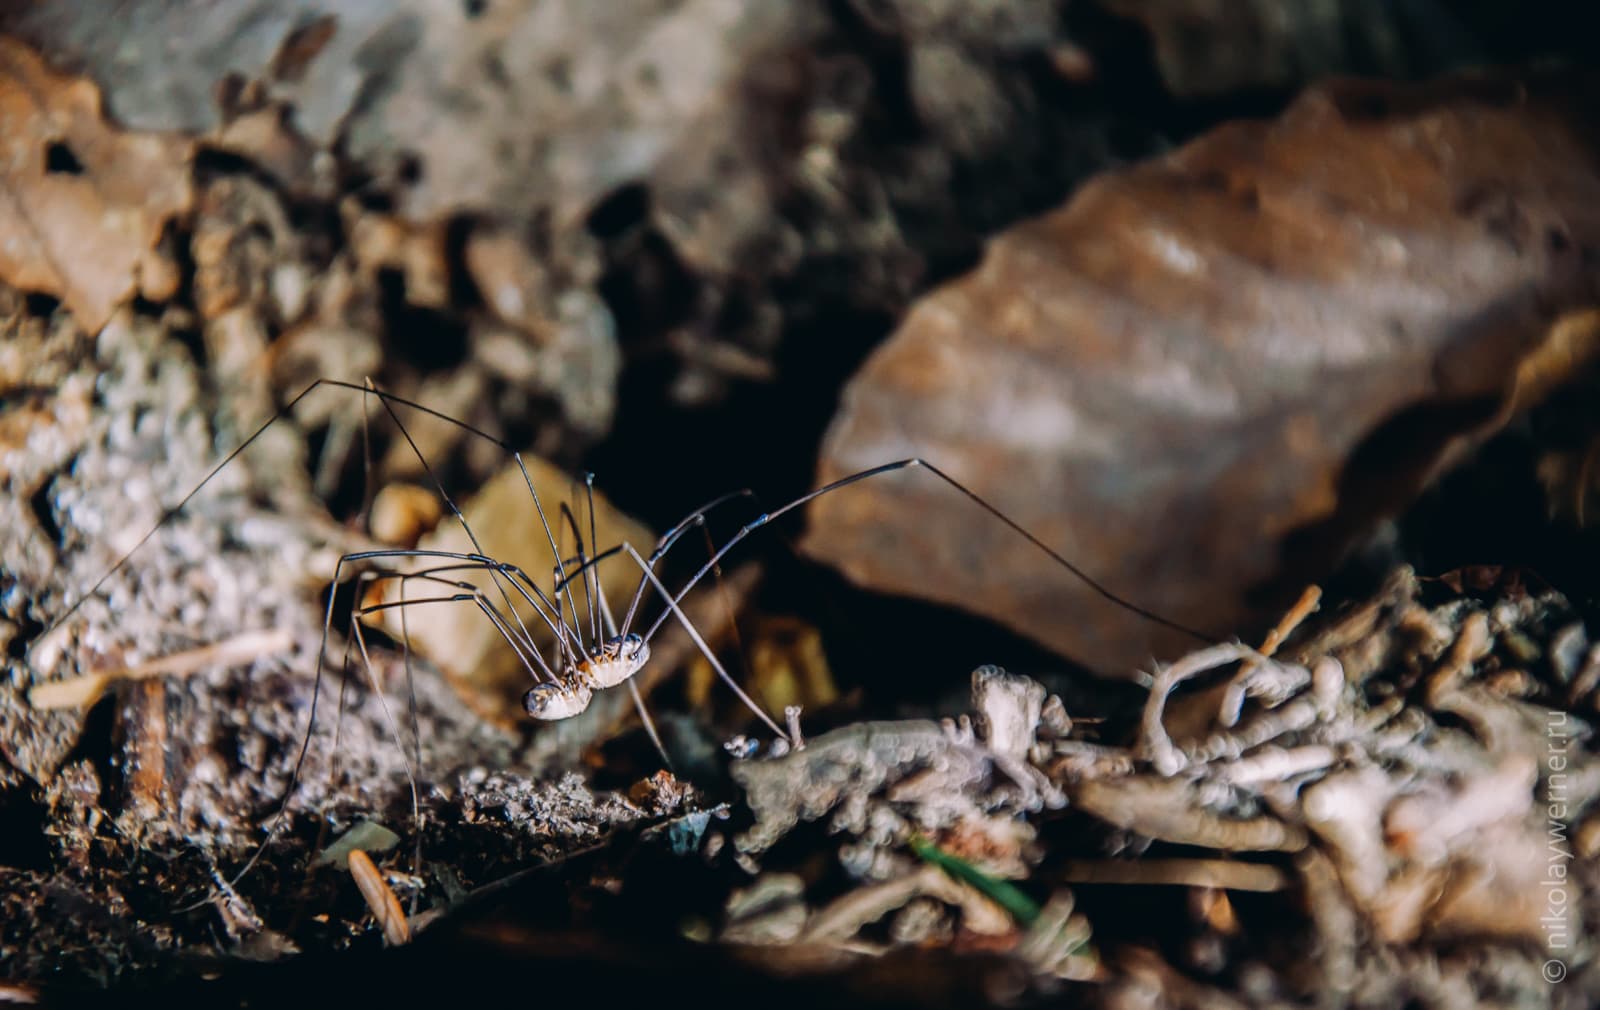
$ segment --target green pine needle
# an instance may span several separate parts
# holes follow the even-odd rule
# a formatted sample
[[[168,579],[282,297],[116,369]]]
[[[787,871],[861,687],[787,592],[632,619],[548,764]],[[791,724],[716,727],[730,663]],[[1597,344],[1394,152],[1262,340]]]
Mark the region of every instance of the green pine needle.
[[[965,860],[946,852],[921,835],[913,835],[910,840],[911,849],[923,860],[939,867],[951,876],[969,884],[1002,907],[1022,926],[1031,926],[1040,915],[1040,906],[1010,882],[991,876]]]

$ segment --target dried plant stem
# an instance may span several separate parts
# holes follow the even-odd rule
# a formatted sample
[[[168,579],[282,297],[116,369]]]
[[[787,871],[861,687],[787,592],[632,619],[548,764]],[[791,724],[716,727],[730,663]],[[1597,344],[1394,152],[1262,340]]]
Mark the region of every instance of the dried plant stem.
[[[159,676],[185,676],[208,668],[240,665],[269,655],[288,651],[293,645],[292,632],[286,628],[247,631],[219,642],[157,658],[131,667],[116,667],[32,687],[28,695],[30,704],[37,709],[87,708],[93,704],[114,680],[134,681]]]
[[[1075,860],[1065,863],[1060,878],[1067,883],[1195,886],[1254,892],[1276,892],[1288,888],[1289,878],[1282,870],[1274,866],[1223,859],[1177,859],[1108,860]]]

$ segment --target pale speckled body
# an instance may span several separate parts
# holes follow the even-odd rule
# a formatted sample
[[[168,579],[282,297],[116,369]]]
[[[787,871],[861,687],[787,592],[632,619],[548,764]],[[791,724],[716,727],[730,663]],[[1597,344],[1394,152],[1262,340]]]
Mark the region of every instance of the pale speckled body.
[[[593,689],[600,690],[616,686],[628,680],[649,660],[649,648],[639,635],[632,634],[608,640],[572,670],[576,676],[586,679]]]
[[[583,712],[591,701],[593,692],[587,685],[576,681],[569,681],[565,683],[541,683],[528,690],[524,696],[524,706],[527,713],[535,719],[554,721],[570,718]]]
[[[524,697],[524,708],[531,717],[546,721],[562,720],[578,715],[587,708],[595,691],[607,689],[624,683],[642,668],[649,658],[649,647],[639,635],[631,634],[610,639],[594,649],[584,660],[566,667],[563,680],[558,683],[541,683],[528,690]]]

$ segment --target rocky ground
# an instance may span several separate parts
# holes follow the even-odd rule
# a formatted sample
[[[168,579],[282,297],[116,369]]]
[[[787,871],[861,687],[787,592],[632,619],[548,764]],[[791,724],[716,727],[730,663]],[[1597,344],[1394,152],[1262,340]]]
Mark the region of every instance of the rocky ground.
[[[0,17],[0,638],[0,996],[68,1004],[147,994],[220,1003],[458,994],[464,981],[589,976],[642,999],[679,984],[707,997],[934,1006],[1067,1001],[1108,1006],[1588,1006],[1600,991],[1587,924],[1599,913],[1593,507],[1600,229],[1594,81],[1560,11],[1420,4],[1060,4],[662,4],[624,16],[587,3],[272,4],[126,4],[120,22],[37,6]],[[625,687],[598,692],[579,718],[539,724],[521,714],[529,681],[569,663],[547,627],[477,570],[419,581],[414,557],[336,566],[349,553],[423,548],[514,563],[567,611],[570,640],[603,640],[600,594],[624,621],[640,569],[619,554],[560,593],[551,572],[625,540],[644,552],[698,506],[743,487],[675,541],[659,572],[675,590],[752,519],[831,479],[913,455],[933,463],[861,481],[748,536],[669,613],[647,585],[633,630],[660,628],[636,677],[662,742],[654,746]],[[469,601],[416,604],[417,586],[504,600],[502,630]],[[763,725],[718,676],[719,665],[774,725]]]

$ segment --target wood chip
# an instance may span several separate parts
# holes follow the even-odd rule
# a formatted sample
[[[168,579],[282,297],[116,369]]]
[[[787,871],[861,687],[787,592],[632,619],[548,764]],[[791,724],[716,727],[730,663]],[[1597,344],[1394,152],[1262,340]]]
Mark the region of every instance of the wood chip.
[[[360,849],[353,849],[347,856],[351,874],[383,932],[386,943],[392,946],[408,943],[411,938],[410,927],[398,899],[366,852]]]

